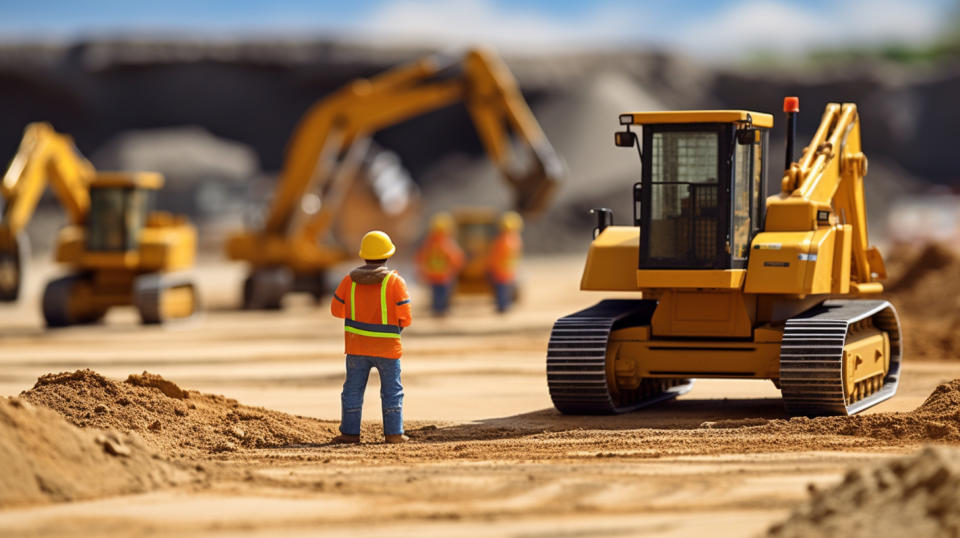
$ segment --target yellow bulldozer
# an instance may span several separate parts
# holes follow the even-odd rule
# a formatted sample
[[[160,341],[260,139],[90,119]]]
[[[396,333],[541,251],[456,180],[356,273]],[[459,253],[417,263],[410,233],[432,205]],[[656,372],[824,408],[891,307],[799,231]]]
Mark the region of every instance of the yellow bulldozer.
[[[460,57],[437,55],[395,68],[371,78],[356,80],[313,105],[300,121],[289,144],[281,176],[262,228],[238,233],[229,238],[225,251],[230,259],[247,262],[251,269],[244,283],[243,300],[244,308],[278,309],[287,292],[323,290],[326,270],[348,258],[347,250],[329,237],[333,221],[344,211],[345,194],[372,135],[385,128],[459,102],[464,102],[485,150],[515,194],[514,207],[521,212],[536,213],[546,206],[564,168],[528,107],[506,65],[492,53],[477,48]],[[316,194],[320,203],[302,204],[306,194]],[[306,205],[314,206],[312,212],[304,210]]]
[[[773,125],[772,115],[741,110],[644,112],[622,114],[619,119],[625,130],[616,133],[615,144],[638,149],[641,164],[640,181],[633,185],[634,214],[631,225],[615,226],[610,211],[601,208],[582,276],[581,289],[638,293],[638,299],[610,299],[556,321],[546,352],[548,386],[555,408],[566,414],[621,413],[675,397],[689,390],[693,378],[771,379],[781,391],[786,410],[791,415],[845,415],[857,413],[893,396],[898,386],[902,353],[901,326],[894,306],[879,298],[886,269],[880,251],[869,245],[863,183],[867,171],[857,107],[853,104],[828,104],[817,131],[797,162],[792,159],[799,100],[787,97],[784,106],[788,121],[786,165],[779,193],[765,197],[765,175],[769,165],[768,134]]]
[[[0,184],[4,206],[0,223],[0,301],[17,301],[22,285],[27,248],[24,231],[46,186],[50,185],[69,218],[69,224],[59,231],[54,259],[70,268],[69,273],[48,283],[43,293],[42,308],[47,325],[54,327],[97,322],[113,307],[134,305],[144,323],[159,323],[172,319],[189,317],[196,312],[199,301],[195,284],[183,271],[193,267],[196,251],[196,230],[182,217],[152,210],[153,193],[163,185],[163,176],[149,172],[99,172],[77,151],[71,138],[58,133],[47,123],[32,123],[26,127],[22,141]]]

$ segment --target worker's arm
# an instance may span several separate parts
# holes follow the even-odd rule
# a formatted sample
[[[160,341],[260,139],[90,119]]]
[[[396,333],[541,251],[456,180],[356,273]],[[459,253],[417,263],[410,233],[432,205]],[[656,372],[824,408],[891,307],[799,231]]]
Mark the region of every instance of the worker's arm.
[[[410,297],[404,279],[397,274],[396,281],[394,288],[394,305],[396,309],[398,324],[401,327],[406,327],[410,325],[412,320],[412,313]]]
[[[331,311],[332,315],[338,318],[346,318],[345,305],[345,301],[349,293],[349,276],[346,276],[340,283],[335,292],[331,300]]]

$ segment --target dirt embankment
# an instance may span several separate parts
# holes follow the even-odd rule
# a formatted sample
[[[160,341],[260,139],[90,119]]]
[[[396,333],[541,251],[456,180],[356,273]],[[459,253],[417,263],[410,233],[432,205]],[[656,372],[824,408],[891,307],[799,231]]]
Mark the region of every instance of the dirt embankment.
[[[102,428],[139,433],[146,444],[171,457],[195,457],[218,452],[229,452],[244,448],[288,447],[305,444],[328,442],[336,433],[336,424],[240,404],[234,399],[182,389],[172,382],[154,374],[130,375],[125,382],[117,383],[89,370],[79,370],[74,372],[43,375],[33,388],[20,394],[23,399],[55,410],[76,426]]]
[[[771,528],[768,536],[780,538],[813,538],[843,536],[848,538],[900,536],[955,537],[960,535],[960,451],[942,447],[931,447],[911,456],[887,462],[880,466],[849,471],[841,485],[820,491],[812,489],[809,501],[794,512],[786,521]]]
[[[842,435],[873,438],[890,441],[949,441],[956,442],[960,441],[960,380],[954,380],[939,385],[921,406],[911,412],[899,413],[884,413],[846,417],[821,417],[813,419],[802,417],[796,417],[789,420],[773,420],[759,428],[768,431],[790,434],[829,435]],[[743,426],[737,421],[729,421],[735,426]],[[726,421],[721,421],[717,424],[722,427]]]
[[[597,417],[586,430],[582,417],[567,417],[548,410],[476,423],[442,425],[411,422],[407,431],[415,443],[384,452],[380,446],[367,444],[345,451],[327,444],[337,434],[335,421],[321,421],[243,405],[229,398],[183,389],[157,375],[132,375],[124,382],[115,382],[88,370],[42,376],[34,388],[21,394],[22,399],[52,408],[78,426],[114,429],[141,434],[146,444],[170,457],[191,459],[222,458],[222,453],[237,453],[229,459],[259,459],[267,454],[244,449],[294,449],[307,459],[374,458],[382,462],[411,462],[435,459],[513,459],[533,457],[552,460],[597,456],[658,457],[674,455],[838,449],[912,445],[929,441],[960,442],[960,379],[940,385],[922,406],[911,412],[839,417],[775,419],[754,418],[716,421],[682,427],[672,423],[638,425],[630,416]],[[377,424],[365,424],[365,441],[378,440]]]
[[[112,495],[138,493],[185,482],[191,479],[191,473],[161,459],[135,435],[93,429],[83,430],[66,422],[64,418],[48,409],[38,408],[23,399],[4,398],[0,400],[0,508],[21,505],[87,499]]]
[[[960,359],[960,277],[960,255],[948,246],[934,243],[919,247],[903,246],[892,249],[889,256],[891,278],[885,283],[886,295],[899,311],[903,327],[906,360],[927,359]]]

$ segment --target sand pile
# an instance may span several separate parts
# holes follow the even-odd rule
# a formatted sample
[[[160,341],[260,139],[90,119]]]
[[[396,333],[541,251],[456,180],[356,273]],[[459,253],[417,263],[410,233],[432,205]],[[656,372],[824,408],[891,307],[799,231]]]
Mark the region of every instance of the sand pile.
[[[952,537],[960,536],[960,451],[939,447],[926,449],[910,457],[894,460],[872,469],[851,470],[840,485],[823,491],[812,491],[811,499],[784,522],[770,529],[769,535],[779,537],[874,537],[897,536]]]
[[[899,247],[890,252],[891,278],[885,283],[886,295],[900,312],[904,332],[905,356],[908,360],[920,358],[933,359],[951,359],[960,358],[960,269],[960,255],[946,246],[934,243],[918,247]]]
[[[184,390],[168,380],[153,374],[132,375],[123,383],[112,381],[90,370],[79,370],[74,372],[43,375],[33,388],[21,394],[23,399],[55,410],[77,426],[102,428],[138,433],[148,445],[170,456],[181,457],[251,448],[285,447],[301,444],[328,442],[336,433],[336,424],[243,405],[226,397]]]
[[[104,496],[144,492],[189,480],[191,475],[156,456],[136,435],[120,434],[111,431],[83,430],[67,423],[63,418],[50,410],[36,407],[22,399],[1,398],[0,403],[0,508],[19,505],[86,499]]]
[[[911,412],[858,415],[850,417],[821,417],[817,418],[795,417],[788,420],[773,420],[759,427],[774,432],[788,434],[841,435],[864,437],[894,441],[925,441],[929,440],[960,441],[960,378],[939,385],[921,406]],[[718,421],[718,425],[723,426],[724,421]]]

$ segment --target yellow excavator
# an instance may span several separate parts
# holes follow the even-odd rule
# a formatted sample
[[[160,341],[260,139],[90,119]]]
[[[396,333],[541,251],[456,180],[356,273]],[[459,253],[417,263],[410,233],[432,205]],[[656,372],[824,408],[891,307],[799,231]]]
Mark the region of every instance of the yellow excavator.
[[[229,237],[226,249],[229,259],[247,262],[252,269],[244,284],[244,308],[280,308],[283,296],[290,291],[314,291],[323,287],[326,270],[347,258],[347,251],[326,237],[343,203],[345,194],[374,132],[458,102],[465,104],[486,152],[515,193],[514,207],[520,212],[534,212],[544,209],[564,169],[525,102],[511,73],[500,59],[486,50],[469,50],[461,59],[437,55],[389,70],[373,78],[354,81],[313,105],[301,120],[292,137],[277,188],[262,228]],[[307,193],[319,193],[319,209],[309,214],[301,202]]]
[[[19,148],[0,183],[0,194],[5,202],[0,223],[0,301],[13,302],[19,297],[26,260],[26,239],[24,231],[47,185],[51,187],[69,217],[69,224],[60,230],[56,246],[55,260],[70,267],[70,274],[47,283],[42,300],[43,314],[48,326],[56,327],[97,322],[113,307],[131,305],[136,307],[143,322],[150,324],[191,316],[197,310],[198,296],[194,282],[181,272],[193,266],[196,250],[196,230],[182,217],[151,210],[154,192],[163,186],[163,176],[149,172],[99,172],[77,151],[71,137],[57,133],[48,123],[32,123],[27,126]]]
[[[598,222],[582,276],[581,290],[637,292],[639,299],[607,300],[556,321],[548,344],[546,377],[554,406],[565,414],[621,413],[675,397],[690,389],[693,378],[771,379],[781,391],[786,410],[791,415],[845,415],[857,413],[893,396],[898,386],[902,351],[900,322],[894,306],[879,297],[885,272],[882,254],[868,243],[863,182],[867,171],[857,107],[853,104],[828,104],[815,135],[798,161],[792,160],[799,100],[787,97],[784,106],[788,121],[786,165],[779,193],[765,198],[765,174],[769,163],[768,132],[773,125],[772,115],[740,110],[642,112],[622,114],[619,119],[625,130],[615,133],[616,146],[638,148],[641,164],[640,181],[633,185],[634,215],[631,225],[615,226],[610,210],[596,209]]]

